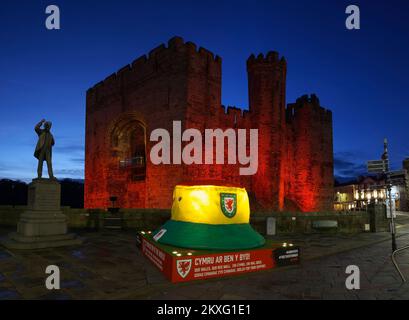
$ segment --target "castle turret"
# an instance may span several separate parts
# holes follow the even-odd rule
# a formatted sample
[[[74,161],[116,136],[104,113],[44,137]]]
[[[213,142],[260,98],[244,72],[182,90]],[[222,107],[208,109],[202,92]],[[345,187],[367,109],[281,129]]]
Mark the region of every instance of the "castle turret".
[[[306,212],[329,211],[333,210],[333,156],[332,133],[332,112],[320,106],[319,98],[313,94],[311,96],[305,95],[301,97],[293,104],[289,104],[287,109],[288,131],[288,156],[291,161],[289,164],[289,171],[293,173],[288,175],[288,183],[286,193],[286,197],[289,202],[296,203],[299,210]]]
[[[257,201],[262,207],[265,206],[273,201],[275,210],[282,210],[284,205],[284,163],[286,143],[285,134],[285,99],[286,77],[286,62],[284,58],[279,59],[278,52],[269,52],[265,57],[261,53],[257,58],[253,55],[249,57],[247,64],[249,95],[249,108],[252,115],[253,127],[259,129],[259,165],[257,173],[254,180],[254,190],[257,195]]]

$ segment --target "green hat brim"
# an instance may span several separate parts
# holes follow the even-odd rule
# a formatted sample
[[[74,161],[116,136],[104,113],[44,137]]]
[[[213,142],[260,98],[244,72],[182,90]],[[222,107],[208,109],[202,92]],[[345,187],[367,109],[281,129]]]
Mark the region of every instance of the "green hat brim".
[[[250,224],[220,224],[216,225],[169,220],[160,228],[153,233],[154,237],[160,230],[165,229],[166,231],[158,240],[159,243],[170,245],[177,247],[193,249],[230,250],[248,249],[260,247],[265,244],[265,239],[252,228]]]

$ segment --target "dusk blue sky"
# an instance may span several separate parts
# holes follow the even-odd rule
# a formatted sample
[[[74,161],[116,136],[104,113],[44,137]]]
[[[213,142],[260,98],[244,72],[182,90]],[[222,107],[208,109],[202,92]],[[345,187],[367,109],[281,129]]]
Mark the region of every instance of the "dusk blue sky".
[[[16,1],[1,1],[0,9],[0,177],[29,180],[35,176],[36,162],[33,153],[37,137],[32,127],[42,118],[51,119],[56,143],[53,153],[56,177],[83,178],[85,114],[85,93],[87,89],[136,58],[176,35],[206,48],[223,58],[222,97],[223,104],[248,108],[247,77],[245,63],[249,55],[275,50],[286,57],[288,63],[287,86],[287,104],[304,94],[317,93],[322,105],[333,111],[334,147],[336,175],[349,177],[363,172],[366,160],[379,158],[382,152],[384,136],[389,139],[392,165],[400,169],[403,158],[409,157],[409,109],[407,105],[409,90],[409,1],[301,1],[215,1],[107,1]],[[361,30],[350,31],[345,28],[345,9],[350,3],[359,5],[361,12]],[[61,30],[50,31],[45,28],[45,7],[51,4],[57,4],[61,11]]]

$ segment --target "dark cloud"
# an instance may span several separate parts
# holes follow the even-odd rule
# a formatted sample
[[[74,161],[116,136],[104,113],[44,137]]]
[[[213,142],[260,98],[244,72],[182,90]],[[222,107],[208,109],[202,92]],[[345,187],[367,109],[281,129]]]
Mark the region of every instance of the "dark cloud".
[[[356,166],[357,164],[349,160],[338,157],[340,156],[335,155],[334,158],[334,166],[336,170],[340,170],[346,168],[350,168]]]
[[[85,150],[85,149],[84,145],[80,144],[74,144],[60,145],[56,144],[56,145],[53,149],[53,151],[60,153],[69,153],[80,152],[84,152]]]
[[[84,170],[82,169],[58,169],[60,170],[55,170],[55,174],[58,175],[63,176],[61,177],[68,176],[83,177],[84,175]]]
[[[78,164],[84,164],[85,160],[84,158],[72,158],[69,160]]]
[[[366,169],[366,163],[362,163],[361,161],[354,161],[353,159],[355,155],[351,152],[339,152],[334,155],[334,166],[335,176],[345,179],[353,179],[361,175],[367,174]]]
[[[335,155],[336,157],[345,159],[349,159],[359,156],[357,155],[361,156],[362,155],[358,153],[360,152],[346,151],[339,151],[341,152],[336,152]]]
[[[365,165],[356,165],[350,168],[339,169],[335,171],[339,174],[339,175],[347,177],[354,177],[352,178],[358,177],[358,176],[367,174],[366,167]]]
[[[15,164],[14,162],[10,162],[6,163],[0,162],[0,172],[9,172],[22,171],[26,170],[26,168]]]

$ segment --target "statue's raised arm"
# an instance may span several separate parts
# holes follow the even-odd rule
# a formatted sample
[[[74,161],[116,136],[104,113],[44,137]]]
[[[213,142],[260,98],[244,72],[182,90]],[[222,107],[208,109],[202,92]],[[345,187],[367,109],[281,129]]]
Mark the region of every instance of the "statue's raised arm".
[[[42,131],[41,127],[45,121],[45,119],[43,119],[38,123],[37,123],[34,129],[37,134],[39,135],[43,132]]]
[[[52,124],[51,122],[44,119],[42,119],[34,128],[39,137],[34,154],[34,155],[38,160],[38,166],[37,170],[38,178],[42,178],[42,172],[43,162],[46,161],[48,170],[49,178],[54,179],[53,171],[52,166],[52,148],[55,143],[53,136],[50,131]]]

